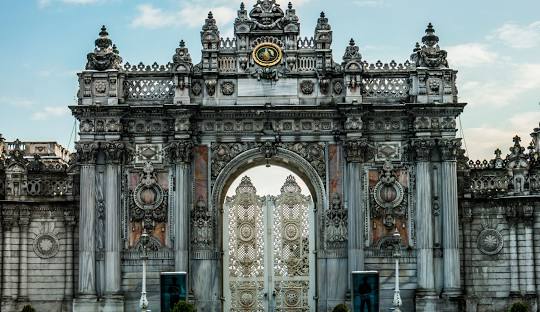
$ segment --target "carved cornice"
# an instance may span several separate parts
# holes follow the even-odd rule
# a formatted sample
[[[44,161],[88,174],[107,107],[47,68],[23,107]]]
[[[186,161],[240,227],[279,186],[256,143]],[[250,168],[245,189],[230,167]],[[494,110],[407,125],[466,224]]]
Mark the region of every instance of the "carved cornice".
[[[456,139],[452,138],[454,139],[442,139],[438,140],[437,145],[438,146],[441,153],[442,160],[456,160],[458,150],[460,149],[461,145],[461,139]]]
[[[166,156],[169,161],[173,163],[191,163],[193,155],[193,149],[194,145],[191,140],[183,140],[179,141],[176,141],[169,144],[165,149]]]
[[[96,161],[97,155],[99,151],[99,143],[95,142],[77,142],[75,145],[76,153],[76,157],[77,163],[82,164],[94,164]]]
[[[428,139],[416,139],[412,140],[411,145],[411,149],[414,153],[415,159],[418,161],[430,161],[433,148],[435,147],[435,141],[432,139],[426,138]]]

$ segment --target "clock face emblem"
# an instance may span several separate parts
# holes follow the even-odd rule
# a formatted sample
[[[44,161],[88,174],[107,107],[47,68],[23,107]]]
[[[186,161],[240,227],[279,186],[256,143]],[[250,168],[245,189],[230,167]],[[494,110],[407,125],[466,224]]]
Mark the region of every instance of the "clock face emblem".
[[[275,65],[281,62],[282,58],[282,52],[279,46],[273,43],[262,43],[257,45],[253,51],[253,58],[256,63],[261,66],[266,67],[270,67]]]

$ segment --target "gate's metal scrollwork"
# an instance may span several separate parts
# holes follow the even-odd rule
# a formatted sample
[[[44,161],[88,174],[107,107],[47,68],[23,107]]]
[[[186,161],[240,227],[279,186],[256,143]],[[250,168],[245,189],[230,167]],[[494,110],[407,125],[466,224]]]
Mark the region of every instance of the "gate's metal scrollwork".
[[[289,176],[281,189],[281,194],[276,197],[259,197],[249,177],[244,176],[234,196],[227,198],[226,249],[226,272],[225,297],[227,311],[309,311],[310,263],[309,211],[310,197],[301,194],[301,189],[293,176]]]

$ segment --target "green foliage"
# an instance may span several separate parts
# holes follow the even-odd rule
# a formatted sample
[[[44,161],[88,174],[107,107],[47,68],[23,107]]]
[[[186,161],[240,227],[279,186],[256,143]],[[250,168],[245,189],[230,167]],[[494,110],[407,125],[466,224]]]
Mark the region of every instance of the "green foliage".
[[[36,312],[36,310],[30,305],[25,305],[22,310],[21,312]]]
[[[338,304],[337,307],[336,305],[332,311],[333,312],[349,312],[349,311],[348,307],[344,304]]]
[[[196,312],[196,309],[194,305],[185,301],[181,301],[177,302],[171,311],[172,312]]]
[[[516,302],[510,307],[509,312],[528,312],[530,311],[528,306],[526,303],[522,302]]]

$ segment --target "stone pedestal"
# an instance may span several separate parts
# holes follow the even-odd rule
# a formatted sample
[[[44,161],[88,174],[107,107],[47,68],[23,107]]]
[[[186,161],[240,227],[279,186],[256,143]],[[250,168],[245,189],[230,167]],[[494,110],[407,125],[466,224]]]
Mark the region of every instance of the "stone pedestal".
[[[73,300],[73,312],[98,312],[98,302],[96,296],[87,296],[79,295],[78,297]]]

